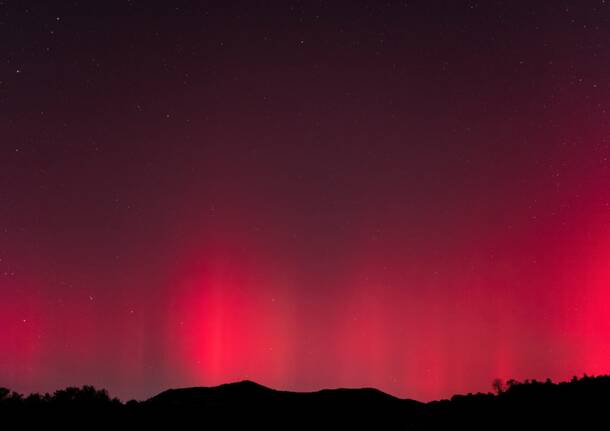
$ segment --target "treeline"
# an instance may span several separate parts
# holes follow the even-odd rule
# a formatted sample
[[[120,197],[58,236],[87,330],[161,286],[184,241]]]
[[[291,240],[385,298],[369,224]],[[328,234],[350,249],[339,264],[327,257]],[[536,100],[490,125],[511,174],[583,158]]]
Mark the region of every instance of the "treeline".
[[[441,428],[449,425],[474,428],[535,427],[555,425],[582,427],[589,422],[606,423],[610,404],[610,375],[584,376],[565,382],[526,380],[522,382],[511,380],[504,382],[496,379],[492,384],[493,392],[456,395],[449,399],[422,403],[388,397],[387,406],[369,403],[367,407],[350,408],[355,398],[346,398],[345,392],[338,392],[330,399],[327,391],[324,397],[325,409],[323,415],[315,410],[320,404],[311,398],[306,403],[290,401],[301,399],[288,392],[277,392],[277,404],[253,395],[246,398],[244,405],[244,395],[223,391],[223,407],[213,404],[184,406],[171,403],[132,400],[127,402],[111,397],[106,390],[89,386],[64,388],[53,393],[24,395],[0,387],[0,418],[42,422],[60,417],[83,423],[124,420],[143,421],[161,418],[172,420],[185,417],[215,420],[269,421],[288,420],[322,421],[337,420],[346,422],[357,417],[375,423],[395,421],[419,429]],[[332,418],[332,411],[337,412],[337,417]]]
[[[97,389],[89,384],[81,387],[69,387],[56,391],[52,394],[47,393],[43,394],[37,393],[33,393],[27,396],[21,394],[0,386],[0,413],[7,413],[8,411],[25,410],[68,409],[113,409],[118,410],[127,406],[117,398],[111,398],[106,389]]]
[[[423,422],[427,424],[451,424],[470,425],[474,427],[505,428],[545,429],[551,426],[572,427],[579,429],[587,429],[590,424],[608,424],[607,412],[610,407],[610,375],[590,376],[585,374],[581,377],[573,377],[570,381],[555,383],[548,379],[544,381],[526,380],[522,382],[515,380],[501,381],[496,379],[492,384],[494,393],[481,393],[461,395],[455,395],[448,400],[434,401],[426,404],[423,414]]]

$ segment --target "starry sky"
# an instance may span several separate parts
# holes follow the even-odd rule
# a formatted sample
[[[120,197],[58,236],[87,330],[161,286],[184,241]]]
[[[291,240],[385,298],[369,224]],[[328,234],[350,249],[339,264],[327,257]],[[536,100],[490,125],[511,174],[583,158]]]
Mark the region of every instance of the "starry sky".
[[[94,384],[123,399],[143,399],[169,387],[212,385],[244,379],[287,390],[372,386],[398,396],[429,400],[467,392],[490,391],[492,379],[569,379],[572,375],[609,373],[610,361],[610,5],[601,0],[513,1],[126,1],[107,2],[0,1],[0,384],[22,392],[54,390],[69,385]]]

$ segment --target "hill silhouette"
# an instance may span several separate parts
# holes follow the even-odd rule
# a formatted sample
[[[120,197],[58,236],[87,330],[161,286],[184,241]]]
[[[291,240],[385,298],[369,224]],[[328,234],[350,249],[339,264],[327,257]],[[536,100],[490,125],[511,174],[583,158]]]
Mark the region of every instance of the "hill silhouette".
[[[402,400],[374,388],[368,388],[348,389],[344,388],[332,389],[326,389],[314,392],[296,392],[275,390],[251,381],[246,380],[213,387],[197,387],[167,390],[149,399],[146,403],[168,406],[195,407],[228,406],[232,408],[236,406],[249,406],[253,404],[281,403],[285,405],[297,404],[315,404],[321,407],[328,405],[333,407],[335,403],[348,403],[352,406],[356,405],[369,406],[397,406],[404,407],[408,404],[417,405],[422,404],[412,400]]]
[[[4,422],[17,421],[23,424],[60,422],[75,425],[92,424],[112,426],[117,425],[167,424],[177,427],[197,421],[206,424],[243,424],[269,426],[327,425],[331,424],[380,426],[385,425],[399,426],[405,429],[427,429],[468,428],[473,429],[549,427],[553,425],[572,426],[582,429],[593,423],[602,424],[608,421],[607,409],[610,405],[610,375],[591,377],[585,375],[567,382],[554,383],[549,380],[541,382],[535,380],[502,382],[496,380],[493,385],[494,392],[456,395],[448,399],[425,403],[395,397],[373,388],[345,389],[328,389],[312,392],[295,392],[275,390],[250,381],[235,382],[214,387],[196,387],[166,390],[147,400],[123,402],[92,386],[70,387],[51,394],[32,394],[27,397],[0,387],[0,417]]]
[[[302,421],[314,420],[318,417],[346,421],[365,421],[374,416],[400,418],[409,421],[419,415],[419,408],[424,404],[416,401],[399,399],[374,388],[345,389],[347,388],[327,389],[314,392],[296,392],[275,390],[248,380],[211,387],[197,387],[167,390],[141,403],[141,408],[166,416],[171,415],[183,417],[207,411],[213,419],[234,420],[237,412],[244,418],[269,423],[276,423],[287,417],[298,418]]]

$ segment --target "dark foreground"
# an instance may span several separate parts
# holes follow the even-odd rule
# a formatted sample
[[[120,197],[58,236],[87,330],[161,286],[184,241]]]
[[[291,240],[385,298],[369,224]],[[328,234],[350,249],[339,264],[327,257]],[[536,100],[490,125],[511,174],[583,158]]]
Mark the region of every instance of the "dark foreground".
[[[88,386],[60,390],[52,394],[33,394],[26,397],[0,387],[0,424],[76,427],[84,429],[103,427],[157,425],[174,429],[202,429],[236,425],[275,427],[289,429],[305,426],[309,428],[325,428],[330,426],[355,425],[373,428],[413,429],[548,429],[554,426],[571,427],[577,429],[606,429],[610,419],[610,376],[584,377],[561,383],[529,381],[523,382],[510,381],[505,384],[495,382],[496,393],[483,393],[454,396],[450,399],[425,403],[407,399],[399,399],[374,389],[336,389],[308,393],[277,391],[248,381],[207,388],[201,387],[167,390],[145,401],[130,401],[125,403],[109,397],[107,392]]]

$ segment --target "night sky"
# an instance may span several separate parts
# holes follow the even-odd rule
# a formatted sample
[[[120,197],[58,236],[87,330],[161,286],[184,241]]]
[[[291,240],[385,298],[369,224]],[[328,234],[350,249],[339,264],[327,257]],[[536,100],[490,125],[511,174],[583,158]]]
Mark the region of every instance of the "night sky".
[[[573,375],[610,373],[610,5],[605,1],[171,1],[64,2],[0,1],[0,385],[23,392],[50,391],[70,385],[94,384],[123,399],[148,397],[168,387],[211,385],[245,379],[287,390],[372,386],[398,396],[426,400],[491,389],[492,379],[569,379]]]

